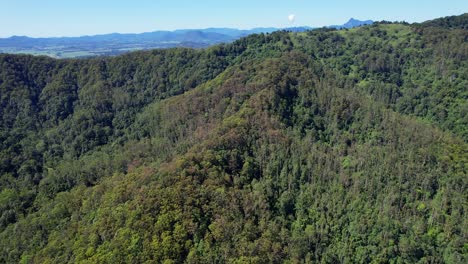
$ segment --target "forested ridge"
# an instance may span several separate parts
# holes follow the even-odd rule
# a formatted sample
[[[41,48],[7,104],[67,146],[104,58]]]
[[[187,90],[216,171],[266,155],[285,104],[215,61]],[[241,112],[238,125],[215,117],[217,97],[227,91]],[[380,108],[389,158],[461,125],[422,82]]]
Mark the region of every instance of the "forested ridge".
[[[468,263],[468,194],[467,190],[468,138],[468,14],[415,24],[382,22],[349,30],[321,29],[298,33],[280,31],[269,34],[255,34],[231,43],[200,50],[182,48],[135,52],[115,57],[58,60],[46,57],[0,54],[0,263]]]

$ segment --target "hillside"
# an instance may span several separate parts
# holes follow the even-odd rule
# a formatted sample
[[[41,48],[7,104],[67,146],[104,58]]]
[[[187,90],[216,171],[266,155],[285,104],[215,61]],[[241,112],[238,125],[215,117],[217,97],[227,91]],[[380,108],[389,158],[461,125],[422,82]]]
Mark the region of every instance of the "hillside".
[[[420,24],[380,23],[348,30],[322,29],[296,33],[283,31],[252,35],[233,42],[199,50],[181,48],[135,52],[115,57],[58,60],[47,57],[0,54],[0,263],[368,263],[466,263],[468,259],[467,176],[468,152],[468,50],[466,26],[467,16]]]

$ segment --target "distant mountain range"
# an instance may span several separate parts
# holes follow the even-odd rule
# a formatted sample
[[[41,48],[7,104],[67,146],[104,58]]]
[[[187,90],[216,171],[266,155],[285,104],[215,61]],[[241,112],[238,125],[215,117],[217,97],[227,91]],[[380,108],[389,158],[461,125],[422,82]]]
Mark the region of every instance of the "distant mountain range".
[[[21,53],[37,55],[46,55],[58,58],[68,58],[85,57],[101,55],[115,55],[135,50],[139,50],[159,48],[184,47],[201,48],[221,43],[231,42],[242,37],[252,34],[263,33],[269,33],[280,30],[286,30],[296,32],[301,32],[313,29],[312,27],[305,26],[301,27],[277,28],[272,27],[268,28],[256,28],[248,30],[244,30],[228,28],[189,29],[170,31],[157,31],[138,34],[122,34],[116,33],[100,35],[76,37],[31,38],[24,36],[16,36],[0,39],[0,53]],[[371,24],[374,22],[370,20],[361,21],[351,18],[348,22],[342,25],[333,25],[328,27],[337,29],[350,28]]]

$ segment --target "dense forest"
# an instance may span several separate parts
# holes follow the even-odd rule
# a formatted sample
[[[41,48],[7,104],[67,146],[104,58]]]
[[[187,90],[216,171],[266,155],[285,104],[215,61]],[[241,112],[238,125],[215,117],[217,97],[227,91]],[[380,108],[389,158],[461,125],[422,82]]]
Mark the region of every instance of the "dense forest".
[[[115,57],[58,60],[46,57],[0,54],[0,263],[468,263],[468,257],[468,45],[468,14],[415,24],[382,22],[353,29],[319,29],[298,33],[283,31],[248,36],[234,42],[199,50],[181,48],[135,52]]]

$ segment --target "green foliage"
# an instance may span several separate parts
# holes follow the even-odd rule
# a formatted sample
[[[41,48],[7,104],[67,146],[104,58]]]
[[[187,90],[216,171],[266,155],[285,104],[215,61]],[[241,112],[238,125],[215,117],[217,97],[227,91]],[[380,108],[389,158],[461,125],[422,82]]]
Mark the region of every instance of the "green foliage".
[[[350,30],[316,30],[305,33],[279,32],[249,36],[233,43],[201,50],[177,49],[137,52],[117,57],[80,60],[55,60],[43,57],[0,55],[0,263],[385,263],[467,263],[467,179],[468,150],[467,101],[467,30],[457,26],[464,16],[445,21],[414,25],[382,23]]]

